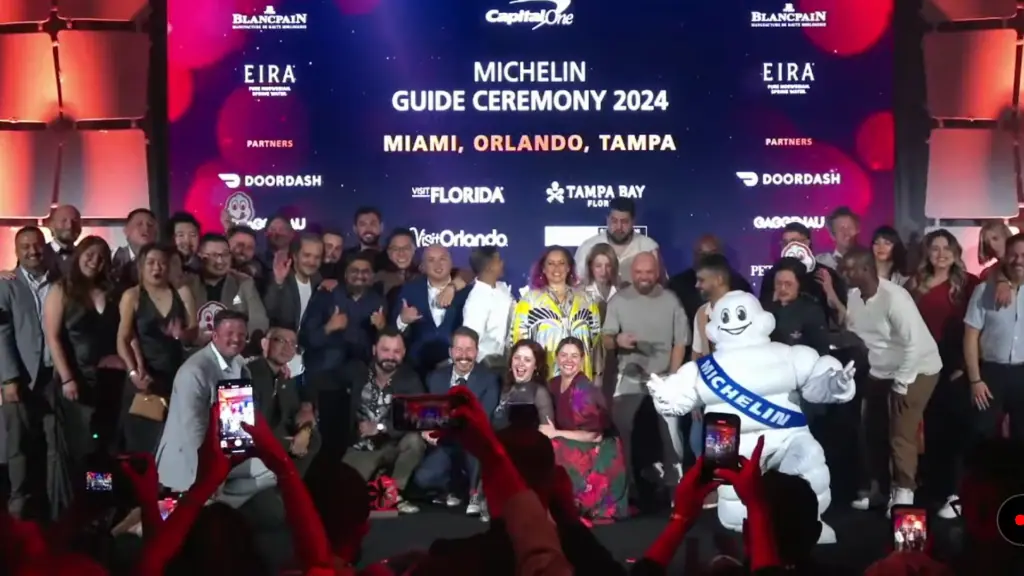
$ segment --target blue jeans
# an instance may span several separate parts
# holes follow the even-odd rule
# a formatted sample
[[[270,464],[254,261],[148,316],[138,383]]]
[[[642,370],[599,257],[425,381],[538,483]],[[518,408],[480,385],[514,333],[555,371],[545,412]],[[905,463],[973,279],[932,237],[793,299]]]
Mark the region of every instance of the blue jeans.
[[[689,436],[689,446],[694,458],[695,459],[703,453],[703,447],[704,443],[703,436],[703,425],[702,421],[694,418],[692,414],[687,416],[691,422]]]

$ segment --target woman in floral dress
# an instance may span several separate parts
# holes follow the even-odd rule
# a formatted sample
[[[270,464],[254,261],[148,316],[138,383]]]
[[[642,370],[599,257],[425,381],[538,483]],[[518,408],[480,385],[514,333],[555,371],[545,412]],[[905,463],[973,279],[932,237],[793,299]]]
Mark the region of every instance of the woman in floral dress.
[[[578,338],[567,337],[557,345],[556,354],[560,374],[549,381],[549,387],[555,403],[555,419],[541,425],[540,430],[552,440],[557,463],[565,468],[572,480],[577,504],[583,516],[592,519],[618,519],[628,516],[628,480],[622,448],[618,438],[610,435],[610,419],[603,395],[582,370],[585,360],[585,346]]]

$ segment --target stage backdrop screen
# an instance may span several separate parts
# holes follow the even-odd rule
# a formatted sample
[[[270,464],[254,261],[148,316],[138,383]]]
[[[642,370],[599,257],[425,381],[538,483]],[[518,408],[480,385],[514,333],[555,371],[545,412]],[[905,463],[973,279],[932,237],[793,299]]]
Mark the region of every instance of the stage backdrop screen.
[[[892,0],[736,0],[730,1],[466,0],[170,0],[169,43],[171,209],[189,211],[214,230],[224,207],[259,230],[273,214],[285,213],[297,228],[333,228],[351,234],[353,212],[362,205],[381,210],[386,228],[410,227],[423,245],[437,242],[451,247],[458,266],[474,246],[499,246],[505,258],[510,282],[517,286],[545,245],[576,246],[604,225],[610,199],[622,197],[636,201],[638,230],[659,241],[671,272],[689,265],[693,243],[707,232],[721,236],[736,267],[756,279],[778,254],[780,229],[794,219],[813,229],[818,250],[831,249],[823,217],[843,204],[864,216],[862,236],[893,218]]]

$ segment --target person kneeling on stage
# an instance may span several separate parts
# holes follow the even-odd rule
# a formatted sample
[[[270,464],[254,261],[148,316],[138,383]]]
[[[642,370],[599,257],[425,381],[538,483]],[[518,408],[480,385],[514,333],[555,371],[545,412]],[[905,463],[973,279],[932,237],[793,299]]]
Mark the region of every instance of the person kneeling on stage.
[[[443,494],[434,502],[454,509],[462,504],[456,485],[461,475],[465,473],[465,482],[458,485],[470,494],[466,510],[467,515],[476,516],[482,514],[483,496],[474,488],[479,486],[480,465],[477,459],[465,452],[463,448],[451,440],[437,440],[435,434],[424,432],[421,437],[433,447],[416,473],[415,479],[418,486],[426,490],[439,490]],[[491,370],[476,362],[479,344],[479,336],[473,329],[460,327],[453,332],[450,350],[451,365],[439,368],[428,375],[427,386],[430,394],[447,394],[452,387],[464,386],[476,396],[484,410],[492,418],[498,404],[500,389],[497,375]]]
[[[403,363],[406,351],[402,334],[393,328],[388,327],[379,331],[372,352],[374,361],[370,367],[356,360],[349,365],[347,378],[351,393],[350,408],[352,430],[348,449],[342,460],[357,471],[368,481],[381,472],[391,469],[391,474],[400,493],[404,492],[416,468],[422,461],[426,446],[419,434],[396,431],[391,427],[391,404],[394,395],[418,395],[426,392],[416,372]],[[417,513],[418,507],[401,497],[396,507],[400,513]]]
[[[263,356],[254,359],[247,365],[252,381],[254,402],[257,408],[264,416],[268,425],[291,456],[300,475],[304,475],[321,446],[321,438],[309,413],[301,409],[302,403],[295,381],[286,369],[298,351],[296,331],[290,327],[272,326],[262,341]]]

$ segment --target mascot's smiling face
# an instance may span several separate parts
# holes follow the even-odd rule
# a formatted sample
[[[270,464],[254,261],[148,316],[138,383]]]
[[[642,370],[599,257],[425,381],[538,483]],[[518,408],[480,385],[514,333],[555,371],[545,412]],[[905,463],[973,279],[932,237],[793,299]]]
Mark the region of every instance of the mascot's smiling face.
[[[770,342],[770,335],[775,327],[775,319],[771,313],[764,311],[758,299],[750,293],[738,291],[731,291],[721,298],[713,307],[706,329],[708,339],[719,348],[736,348],[764,344]]]

